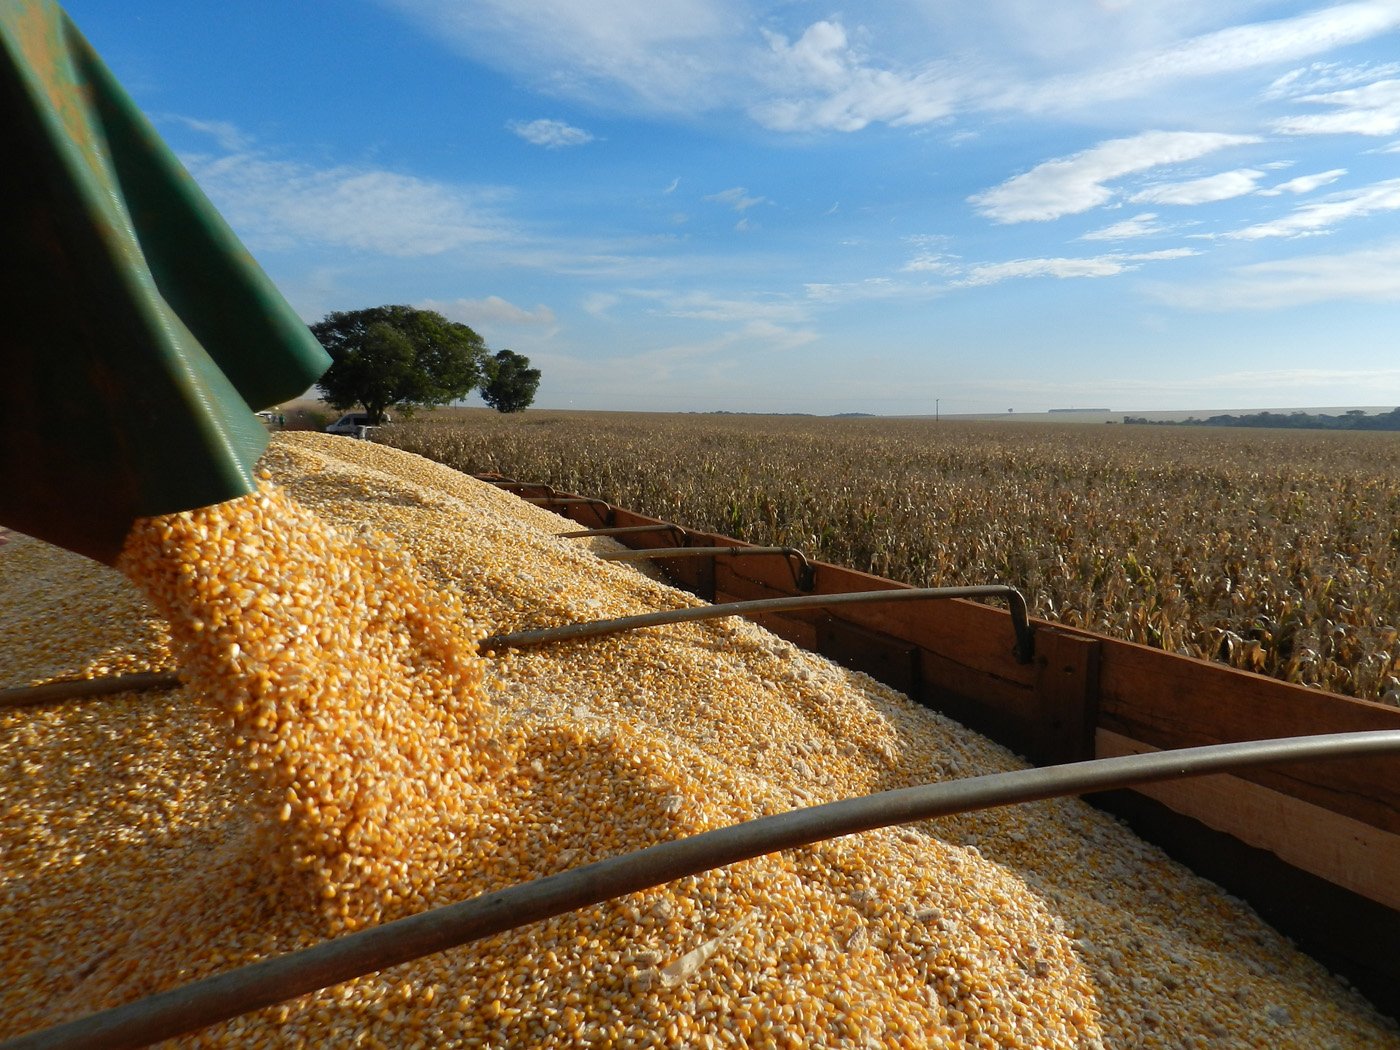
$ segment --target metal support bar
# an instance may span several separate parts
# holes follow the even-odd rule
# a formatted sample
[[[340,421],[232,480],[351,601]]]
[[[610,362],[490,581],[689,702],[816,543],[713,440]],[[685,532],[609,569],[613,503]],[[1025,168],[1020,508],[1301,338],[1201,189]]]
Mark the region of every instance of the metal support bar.
[[[781,555],[787,557],[795,588],[802,591],[809,591],[813,588],[814,573],[812,567],[800,550],[789,547],[767,547],[701,546],[695,547],[655,548],[620,551],[599,552],[597,556],[602,560],[619,561],[642,560],[657,558],[705,556],[713,557],[721,556]]]
[[[529,647],[614,634],[640,628],[768,612],[784,612],[799,609],[824,608],[845,604],[995,597],[1005,598],[1009,604],[1015,639],[1013,654],[1019,663],[1031,663],[1034,651],[1032,630],[1024,597],[1014,588],[1002,584],[964,587],[895,589],[757,600],[691,607],[619,618],[579,623],[558,627],[491,636],[478,643],[482,651]]]
[[[888,791],[778,814],[656,845],[448,905],[225,972],[133,1002],[5,1041],[0,1050],[73,1050],[99,1046],[109,1050],[133,1050],[385,968],[684,877],[778,851],[879,828],[1008,805],[1269,765],[1400,753],[1400,730],[1297,737],[1214,745],[1093,760],[1069,765],[1026,769]]]
[[[135,672],[94,678],[52,682],[41,685],[0,690],[0,708],[26,706],[126,692],[171,689],[178,688],[182,682],[175,672]]]

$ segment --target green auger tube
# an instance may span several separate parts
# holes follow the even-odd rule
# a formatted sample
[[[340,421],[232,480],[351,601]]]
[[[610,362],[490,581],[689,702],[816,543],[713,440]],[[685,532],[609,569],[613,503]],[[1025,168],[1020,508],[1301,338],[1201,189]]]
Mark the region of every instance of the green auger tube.
[[[0,523],[107,563],[115,560],[134,519],[223,502],[254,490],[253,468],[269,437],[254,412],[303,394],[331,361],[62,10],[51,0],[2,0],[0,10],[0,250],[6,261],[0,284]]]

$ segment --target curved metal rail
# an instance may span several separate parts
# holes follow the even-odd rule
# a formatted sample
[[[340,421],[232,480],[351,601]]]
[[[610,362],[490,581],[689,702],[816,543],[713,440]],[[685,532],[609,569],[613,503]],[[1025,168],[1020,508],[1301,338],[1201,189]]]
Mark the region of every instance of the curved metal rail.
[[[41,685],[0,690],[0,708],[35,705],[65,700],[107,695],[130,691],[146,691],[177,688],[182,682],[175,672],[135,672],[94,678],[52,682]]]
[[[1014,654],[1019,663],[1030,663],[1034,652],[1033,634],[1024,597],[1014,588],[1002,584],[964,587],[891,589],[734,602],[676,609],[625,617],[572,624],[564,626],[489,636],[478,644],[482,651],[529,647],[602,636],[648,627],[768,612],[783,612],[848,604],[999,597],[1008,600],[1015,637]]]
[[[521,926],[729,864],[833,838],[889,826],[1014,804],[1269,765],[1400,753],[1400,729],[1234,743],[1099,759],[1068,765],[1021,770],[883,792],[779,814],[649,847],[419,914],[216,975],[127,1004],[0,1043],[0,1050],[76,1050],[100,1045],[108,1050],[132,1050],[367,974]]]

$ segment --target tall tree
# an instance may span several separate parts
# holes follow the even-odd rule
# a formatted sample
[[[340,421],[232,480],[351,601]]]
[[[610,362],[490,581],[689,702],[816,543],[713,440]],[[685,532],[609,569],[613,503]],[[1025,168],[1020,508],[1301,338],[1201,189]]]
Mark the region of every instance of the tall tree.
[[[506,349],[498,352],[485,365],[487,380],[482,389],[483,400],[490,406],[503,413],[522,411],[532,403],[541,379],[541,370],[530,368],[529,358]]]
[[[482,338],[468,326],[447,320],[438,313],[397,304],[344,312],[332,312],[310,329],[331,357],[333,363],[316,384],[329,405],[341,411],[361,405],[377,424],[387,408],[397,405],[409,411],[415,406],[444,404],[463,397],[480,382],[488,353]]]

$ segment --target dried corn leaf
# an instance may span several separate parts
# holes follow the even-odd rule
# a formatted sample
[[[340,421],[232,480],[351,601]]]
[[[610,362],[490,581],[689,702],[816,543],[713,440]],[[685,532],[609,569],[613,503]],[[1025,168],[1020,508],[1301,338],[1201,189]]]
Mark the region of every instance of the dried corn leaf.
[[[751,922],[754,916],[751,914],[733,925],[728,930],[705,942],[675,960],[659,971],[659,977],[662,988],[676,987],[692,976],[729,940]]]

